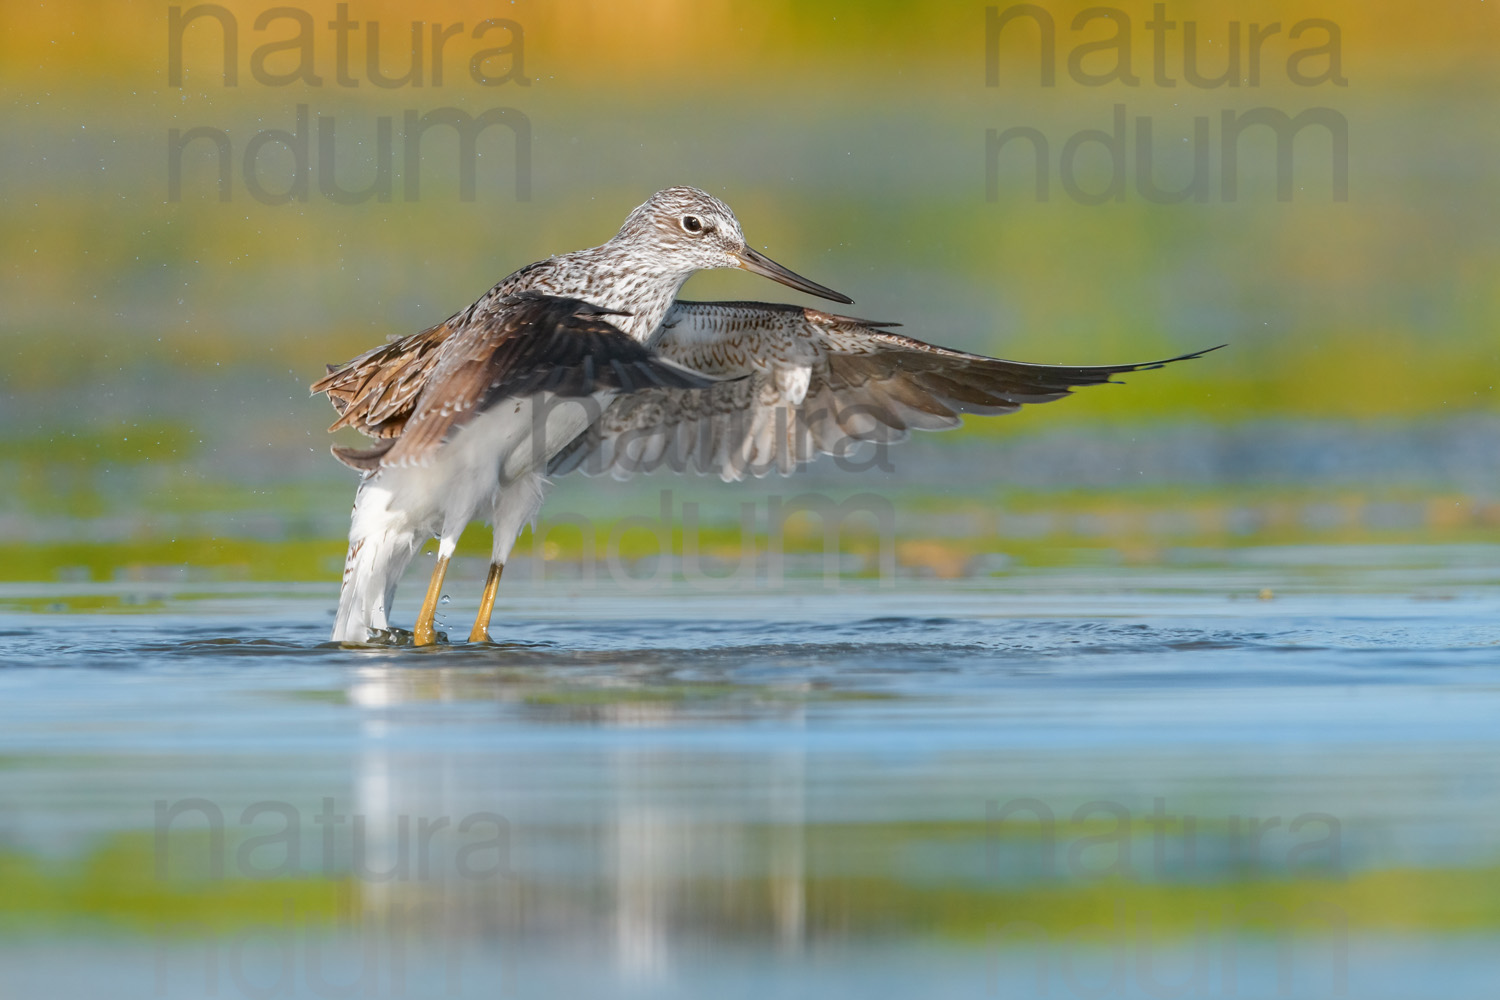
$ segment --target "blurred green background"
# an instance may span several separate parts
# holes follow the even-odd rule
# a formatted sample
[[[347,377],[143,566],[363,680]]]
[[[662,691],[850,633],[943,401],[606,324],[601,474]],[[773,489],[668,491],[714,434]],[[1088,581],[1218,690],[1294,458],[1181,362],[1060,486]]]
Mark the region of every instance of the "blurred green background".
[[[1355,973],[1396,991],[1441,980],[1450,996],[1485,974],[1497,912],[1488,598],[1448,600],[1494,583],[1500,488],[1497,21],[1493,2],[1121,3],[1074,29],[1086,3],[1049,3],[997,32],[983,2],[351,2],[343,86],[336,3],[207,5],[179,32],[189,4],[8,1],[0,9],[0,562],[0,611],[120,611],[121,617],[16,615],[7,660],[121,669],[8,671],[11,749],[0,756],[0,968],[23,977],[38,955],[99,991],[91,963],[128,989],[110,956],[195,970],[204,936],[270,925],[290,902],[311,924],[429,897],[350,876],[177,882],[154,877],[149,803],[211,793],[229,810],[271,793],[312,811],[332,793],[355,812],[449,815],[480,805],[515,815],[533,922],[609,935],[656,923],[725,941],[869,941],[870,952],[808,952],[897,990],[879,959],[921,937],[980,962],[997,914],[1025,913],[1050,933],[1140,908],[1181,944],[1203,911],[1330,901],[1353,915]],[[883,467],[850,472],[824,460],[793,481],[563,480],[506,575],[497,617],[542,638],[495,661],[458,647],[448,660],[379,659],[311,647],[335,601],[355,478],[328,455],[329,404],[306,393],[324,366],[443,319],[526,262],[601,242],[656,188],[681,182],[705,187],[735,207],[751,243],[915,337],[1004,357],[1057,364],[1138,361],[1228,343],[1212,356],[900,446]],[[1013,794],[1125,801],[1143,818],[1154,796],[1205,819],[1202,879],[1009,884],[986,866],[1039,839],[1030,827],[998,841],[984,800]],[[803,492],[887,503],[894,539],[861,515],[836,534],[838,573],[874,577],[890,542],[902,589],[851,578],[846,594],[817,590],[827,539],[815,517],[787,522],[788,592],[728,572],[771,551],[771,505]],[[1328,871],[1240,867],[1221,819],[1315,810],[1347,818],[1349,853]],[[1347,178],[1328,128],[1308,126],[1290,146],[1290,199],[1279,198],[1275,136],[1252,127],[1232,149],[1239,189],[1225,194],[1225,114],[1316,114],[1347,132]],[[471,201],[452,132],[435,127],[419,145],[420,197],[408,199],[406,118],[508,109],[476,142]],[[593,565],[617,555],[657,582],[660,538],[708,559],[721,582],[674,578],[645,597]],[[1065,189],[1062,162],[1073,138],[1113,127],[1119,106],[1128,125],[1117,166],[1100,141],[1073,143],[1083,191],[1124,180],[1121,199],[1083,205]],[[1205,198],[1164,205],[1141,195],[1140,122],[1150,121],[1154,183],[1177,190],[1192,178],[1202,118]],[[490,541],[474,527],[454,564],[452,621],[471,612]],[[690,298],[791,298],[790,291],[742,273],[708,273],[687,285]],[[1047,140],[1046,201],[1023,140],[988,158],[989,137],[1018,127]],[[224,201],[214,137],[187,144],[173,197],[173,138],[203,129],[230,148]],[[368,186],[388,161],[391,197],[342,205],[322,192]],[[457,892],[444,905],[488,948],[488,913]],[[806,629],[765,639],[762,620],[820,618]],[[1187,79],[1189,23],[1200,77],[1238,70],[1212,88]],[[299,127],[307,156],[256,136]],[[1054,85],[1042,83],[1045,21],[1054,33]],[[1252,23],[1264,34],[1259,80],[1249,77]],[[145,956],[149,928],[187,948]],[[665,533],[617,530],[637,516],[662,518]],[[256,198],[300,182],[306,201]],[[120,950],[79,946],[78,926]],[[927,576],[986,582],[921,589]],[[306,16],[308,55],[288,47]],[[663,630],[672,614],[709,627]],[[237,80],[225,85],[227,26]],[[398,621],[422,590],[408,579]]]
[[[367,27],[350,32],[342,86],[335,3],[308,3],[256,27],[271,4],[226,3],[174,30],[174,5],[11,2],[0,10],[3,140],[0,146],[1,473],[13,486],[0,505],[0,574],[12,581],[105,580],[157,574],[335,580],[352,478],[326,454],[327,402],[305,395],[321,367],[440,320],[525,262],[606,240],[629,209],[667,183],[702,185],[734,206],[751,241],[791,267],[854,296],[853,314],[900,322],[917,338],[1017,359],[1061,363],[1134,361],[1226,342],[1231,348],[1200,361],[906,446],[885,478],[842,478],[820,465],[806,482],[829,492],[879,488],[897,502],[904,567],[947,576],[974,570],[967,553],[999,552],[1025,559],[1094,546],[1150,561],[1167,546],[1276,541],[1463,541],[1486,537],[1500,518],[1500,480],[1494,473],[1497,265],[1496,17],[1486,3],[1170,4],[1171,30],[1153,30],[1151,4],[1125,4],[1074,29],[1082,4],[1046,6],[1055,34],[1055,84],[1043,85],[1038,19],[1016,18],[990,46],[984,3],[358,3],[347,18],[379,25],[378,67],[389,78],[411,71],[411,23],[418,22],[422,69],[403,86],[373,85]],[[1348,127],[1347,200],[1337,199],[1330,131],[1309,126],[1292,143],[1292,198],[1279,200],[1273,134],[1252,127],[1236,146],[1237,196],[1222,189],[1224,113],[1330,109]],[[741,487],[654,478],[627,485],[565,481],[547,510],[603,516],[656,508],[662,487],[703,502],[734,548]],[[1061,186],[1062,148],[1083,129],[1111,130],[1117,104],[1127,117],[1122,198],[1082,205]],[[306,199],[267,205],[253,195],[242,158],[258,132],[296,129],[299,105],[307,109]],[[511,115],[478,137],[473,200],[462,199],[452,130],[436,128],[420,144],[421,195],[407,200],[405,118],[449,108]],[[1162,205],[1140,196],[1137,122],[1150,119],[1155,184],[1175,190],[1191,179],[1197,118],[1207,127],[1206,200]],[[332,124],[336,182],[357,191],[377,177],[382,117],[391,120],[391,199],[340,205],[323,194],[317,120]],[[1039,202],[1027,144],[1011,142],[988,170],[987,132],[1033,128],[1049,142],[1050,198]],[[214,139],[185,146],[179,199],[170,195],[171,134],[222,129],[231,150],[228,201],[220,201]],[[741,273],[709,273],[690,282],[686,296],[786,299],[785,290]],[[299,164],[274,140],[255,161],[262,190],[287,191]],[[1113,164],[1097,141],[1076,150],[1079,186],[1102,191]],[[1120,49],[1080,50],[1124,31],[1136,84],[1078,82],[1120,68]],[[1240,75],[1210,89],[1186,78],[1188,25],[1200,76],[1220,76],[1236,51]],[[1281,26],[1262,41],[1259,82],[1248,77],[1251,24]],[[440,83],[431,50],[437,24],[464,26],[444,42]],[[225,25],[234,27],[235,86],[225,86]],[[1039,510],[1045,521],[1011,531],[1006,521]],[[181,85],[173,82],[172,38],[181,38]]]

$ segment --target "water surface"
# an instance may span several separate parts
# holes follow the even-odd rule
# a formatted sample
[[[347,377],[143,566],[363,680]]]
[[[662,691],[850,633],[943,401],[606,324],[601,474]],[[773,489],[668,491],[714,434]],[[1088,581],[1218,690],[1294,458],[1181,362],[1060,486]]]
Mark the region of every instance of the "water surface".
[[[0,591],[0,623],[0,857],[5,995],[907,996],[1080,995],[1487,996],[1500,913],[1500,788],[1495,767],[1500,699],[1500,562],[1485,550],[1369,549],[1258,549],[1155,567],[1035,570],[974,581],[801,584],[776,592],[524,582],[501,601],[493,646],[346,649],[324,643],[332,597],[326,585],[57,584]],[[446,625],[463,634],[471,581],[458,580]]]

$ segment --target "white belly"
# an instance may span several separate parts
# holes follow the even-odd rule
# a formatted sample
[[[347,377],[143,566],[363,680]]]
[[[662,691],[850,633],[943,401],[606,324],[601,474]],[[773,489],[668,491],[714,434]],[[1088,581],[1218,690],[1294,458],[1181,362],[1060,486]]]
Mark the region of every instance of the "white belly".
[[[497,493],[511,484],[545,473],[547,462],[589,426],[613,398],[614,393],[606,392],[582,399],[558,399],[549,394],[531,398],[506,400],[472,419],[439,447],[425,466],[383,468],[363,489],[369,500],[356,509],[356,520],[364,516],[387,523],[397,522],[421,535],[456,539],[470,520],[493,509]]]

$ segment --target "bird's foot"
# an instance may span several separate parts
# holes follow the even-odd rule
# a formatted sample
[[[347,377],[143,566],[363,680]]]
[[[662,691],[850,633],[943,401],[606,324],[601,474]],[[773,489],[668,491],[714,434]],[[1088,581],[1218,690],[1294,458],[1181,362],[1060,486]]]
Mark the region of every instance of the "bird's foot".
[[[392,626],[384,628],[376,628],[372,627],[367,630],[366,643],[374,645],[383,645],[398,646],[411,644],[414,636],[411,631]]]
[[[423,629],[419,623],[416,631],[403,633],[411,644],[418,647],[439,644],[445,645],[450,643],[449,634],[434,628]]]
[[[393,626],[385,628],[369,628],[365,642],[370,645],[397,646],[440,644],[449,644],[448,633],[434,630],[426,641],[418,641],[416,634],[412,631]]]
[[[411,633],[403,628],[372,628],[366,631],[365,636],[366,645],[377,646],[411,646]]]

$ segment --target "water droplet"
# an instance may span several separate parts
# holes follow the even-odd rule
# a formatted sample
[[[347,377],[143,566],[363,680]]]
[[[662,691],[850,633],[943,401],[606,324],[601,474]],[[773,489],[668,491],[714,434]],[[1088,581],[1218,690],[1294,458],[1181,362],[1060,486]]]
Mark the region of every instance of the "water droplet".
[[[449,595],[444,594],[440,599],[440,603],[445,605],[450,603],[450,599]]]

